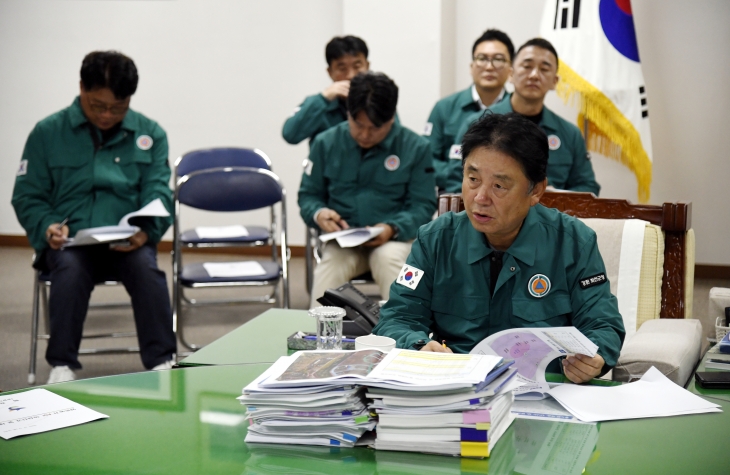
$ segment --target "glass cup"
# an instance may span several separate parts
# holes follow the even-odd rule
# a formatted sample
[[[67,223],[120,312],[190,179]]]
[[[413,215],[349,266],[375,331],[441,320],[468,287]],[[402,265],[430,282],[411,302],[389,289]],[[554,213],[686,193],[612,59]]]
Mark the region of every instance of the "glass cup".
[[[326,306],[328,307],[317,307],[310,310],[309,315],[315,318],[317,322],[317,350],[342,350],[342,338],[343,318],[346,314],[344,309],[337,307]]]

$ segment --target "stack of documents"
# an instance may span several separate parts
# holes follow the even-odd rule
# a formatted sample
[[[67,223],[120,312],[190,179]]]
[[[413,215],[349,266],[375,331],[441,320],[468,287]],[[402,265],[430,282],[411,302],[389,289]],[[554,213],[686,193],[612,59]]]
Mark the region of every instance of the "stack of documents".
[[[513,420],[509,410],[513,400],[511,392],[519,383],[512,381],[515,372],[499,357],[484,355],[459,355],[395,349],[386,354],[376,350],[342,351],[303,351],[280,359],[267,371],[244,389],[240,401],[247,406],[247,417],[251,422],[245,442],[348,446],[373,444],[371,430],[376,427],[372,414],[405,416],[409,420],[391,421],[390,433],[403,426],[407,432],[402,441],[374,441],[375,448],[486,457],[500,436]],[[425,433],[421,426],[414,431],[408,415],[420,420],[431,416],[440,417],[434,429],[445,429],[447,434],[435,433],[431,443],[416,441],[411,435]],[[368,394],[376,398],[369,411],[364,402],[366,387]],[[462,440],[462,432],[477,440]]]
[[[372,388],[368,390],[367,397],[373,400],[369,407],[378,415],[377,436],[374,447],[380,450],[411,451],[475,457],[488,457],[498,440],[514,420],[511,410],[514,399],[513,390],[521,384],[514,377],[517,372],[506,363],[495,367],[481,383],[467,388],[447,390],[399,390]]]
[[[245,441],[259,443],[318,445],[352,447],[361,439],[367,444],[368,438],[363,436],[374,429],[375,423],[368,410],[364,398],[364,388],[354,384],[346,378],[341,380],[329,376],[337,373],[339,368],[369,368],[373,366],[363,354],[353,356],[353,352],[321,352],[307,351],[297,353],[290,357],[282,357],[257,379],[243,389],[243,395],[238,398],[247,408],[246,417],[250,423]],[[376,352],[378,362],[382,353]]]

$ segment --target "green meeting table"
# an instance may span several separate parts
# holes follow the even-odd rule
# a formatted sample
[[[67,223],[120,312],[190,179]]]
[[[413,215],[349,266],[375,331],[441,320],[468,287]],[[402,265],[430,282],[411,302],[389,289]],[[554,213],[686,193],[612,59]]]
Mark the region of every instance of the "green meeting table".
[[[316,330],[314,319],[308,316],[307,310],[270,309],[192,354],[179,361],[178,365],[183,366],[239,364],[252,363],[272,363],[288,353],[287,342],[287,337],[299,331],[312,332]]]
[[[279,356],[286,353],[286,345],[273,340],[281,333],[288,337],[290,327],[260,333],[256,344],[246,347],[219,366],[199,361],[177,369],[112,376],[41,386],[47,389],[109,416],[105,419],[49,432],[0,441],[0,474],[32,474],[36,473],[73,474],[121,473],[128,474],[461,474],[663,474],[686,473],[727,474],[727,431],[730,426],[730,392],[699,393],[722,406],[724,413],[716,413],[587,424],[577,424],[519,419],[512,424],[487,459],[472,459],[412,453],[376,451],[366,447],[348,448],[258,444],[245,444],[246,430],[245,409],[236,399],[243,387],[259,375]],[[250,337],[248,331],[266,329],[258,326],[279,311],[270,311],[235,331]],[[246,348],[263,353],[246,357]],[[287,324],[297,328],[298,323],[292,319]],[[246,358],[254,361],[234,362]]]

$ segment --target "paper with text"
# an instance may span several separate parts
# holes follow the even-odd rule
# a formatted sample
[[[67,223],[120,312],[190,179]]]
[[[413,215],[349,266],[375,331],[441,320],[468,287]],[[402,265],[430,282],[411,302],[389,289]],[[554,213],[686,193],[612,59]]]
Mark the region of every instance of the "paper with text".
[[[584,354],[591,357],[595,356],[598,347],[592,342],[575,327],[546,327],[542,328],[517,328],[502,331],[489,336],[483,340],[472,349],[471,353],[493,355],[515,360],[514,366],[517,370],[524,384],[514,392],[517,397],[523,399],[542,399],[550,388],[545,379],[545,371],[548,365],[553,359],[570,354]]]
[[[92,421],[109,417],[42,388],[39,388],[23,392],[9,395],[0,395],[0,436],[6,440],[14,437],[44,432],[86,423]]]

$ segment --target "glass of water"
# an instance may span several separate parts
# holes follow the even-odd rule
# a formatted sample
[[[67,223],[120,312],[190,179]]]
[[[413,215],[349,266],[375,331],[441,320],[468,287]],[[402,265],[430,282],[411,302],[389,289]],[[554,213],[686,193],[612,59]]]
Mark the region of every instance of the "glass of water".
[[[317,323],[317,350],[342,350],[342,338],[343,318],[346,313],[344,309],[337,307],[328,307],[317,307],[310,310],[309,315],[315,318]]]

